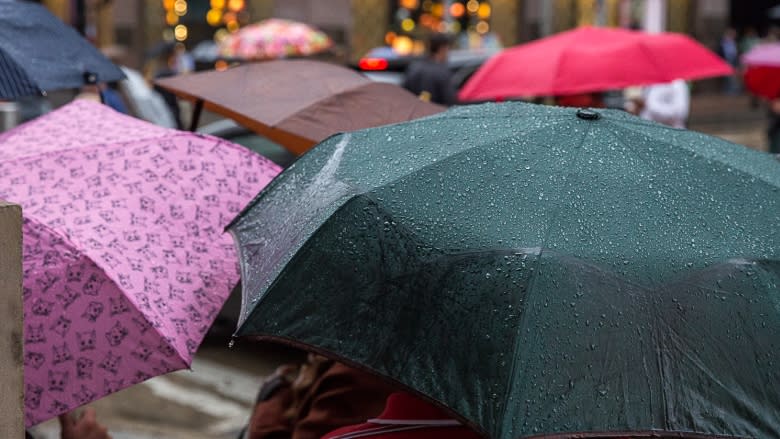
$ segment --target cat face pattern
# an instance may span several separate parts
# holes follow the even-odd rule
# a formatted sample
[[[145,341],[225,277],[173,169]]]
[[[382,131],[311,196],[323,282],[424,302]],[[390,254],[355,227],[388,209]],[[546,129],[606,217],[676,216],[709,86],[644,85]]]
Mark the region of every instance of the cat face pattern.
[[[185,367],[205,334],[206,329],[237,280],[237,261],[231,238],[222,230],[233,217],[279,172],[279,168],[258,155],[215,138],[167,130],[118,114],[98,104],[83,101],[70,104],[0,136],[6,146],[0,150],[0,197],[23,205],[24,316],[26,419],[29,426],[157,374]],[[257,182],[249,185],[248,174]]]

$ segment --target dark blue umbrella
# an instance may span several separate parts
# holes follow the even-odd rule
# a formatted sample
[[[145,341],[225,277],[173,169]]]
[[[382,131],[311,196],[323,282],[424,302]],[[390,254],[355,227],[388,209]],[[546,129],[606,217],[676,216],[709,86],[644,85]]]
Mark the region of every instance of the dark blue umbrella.
[[[69,88],[78,88],[93,81],[108,82],[124,79],[124,75],[120,69],[112,63],[93,46],[73,29],[66,25],[41,5],[25,1],[7,0],[0,0],[0,99],[14,99],[23,96],[42,94],[50,90]]]

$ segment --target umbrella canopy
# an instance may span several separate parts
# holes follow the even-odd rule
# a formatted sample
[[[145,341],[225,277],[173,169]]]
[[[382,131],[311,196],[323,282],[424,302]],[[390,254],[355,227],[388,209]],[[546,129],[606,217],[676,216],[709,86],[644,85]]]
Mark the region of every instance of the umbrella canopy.
[[[748,66],[744,74],[744,83],[747,89],[754,95],[770,100],[780,98],[780,66],[775,67],[771,66]]]
[[[12,100],[19,97],[44,93],[48,91],[67,88],[79,88],[94,79],[101,82],[117,81],[124,78],[123,72],[73,29],[67,26],[41,5],[29,1],[0,0],[0,99]],[[85,82],[87,75],[92,77]]]
[[[754,47],[748,52],[742,56],[742,64],[746,66],[759,66],[780,67],[780,43],[766,43],[762,44],[759,44]]]
[[[306,24],[288,20],[272,18],[242,28],[222,40],[219,44],[219,54],[226,58],[249,60],[264,60],[314,55],[330,48],[333,44],[332,40],[324,33]]]
[[[105,395],[157,375],[187,367],[206,332],[238,278],[237,261],[229,236],[222,232],[225,225],[280,169],[252,152],[219,139],[162,128],[117,113],[103,105],[80,100],[0,136],[0,197],[23,206],[25,339],[26,425],[33,425]]]
[[[780,97],[780,43],[768,43],[758,45],[751,50],[742,57],[742,63],[747,67],[744,76],[744,82],[748,90],[755,95],[771,100]]]
[[[421,101],[405,90],[395,85],[373,82],[356,72],[333,64],[307,60],[279,60],[264,63],[248,64],[224,71],[212,71],[157,80],[157,84],[183,98],[196,102],[203,102],[204,108],[229,117],[284,146],[293,152],[301,155],[318,142],[338,132],[349,131],[410,120],[440,112],[444,107]]]
[[[616,111],[592,111],[508,103],[461,107],[418,121],[334,136],[316,147],[273,181],[229,227],[239,243],[244,301],[238,336],[259,336],[329,352],[349,363],[380,373],[449,408],[493,439],[510,439],[572,433],[669,432],[736,437],[774,437],[780,435],[780,233],[780,164],[768,155],[701,134],[662,126]]]
[[[466,83],[458,96],[463,100],[487,100],[534,96],[564,95],[624,88],[630,86],[669,82],[678,79],[690,80],[732,74],[732,68],[714,53],[702,45],[685,35],[673,33],[652,34],[620,29],[582,27],[505,50],[487,61]]]

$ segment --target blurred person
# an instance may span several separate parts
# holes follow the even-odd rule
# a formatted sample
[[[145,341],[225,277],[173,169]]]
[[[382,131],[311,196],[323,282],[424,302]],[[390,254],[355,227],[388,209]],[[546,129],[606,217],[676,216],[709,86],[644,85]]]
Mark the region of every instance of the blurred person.
[[[737,42],[737,34],[736,30],[732,28],[728,28],[724,33],[720,40],[717,52],[725,61],[735,69],[735,73],[726,77],[726,82],[723,90],[728,94],[736,94],[740,92],[740,87],[736,71],[739,67],[739,50]]]
[[[769,147],[769,152],[773,154],[780,154],[780,96],[779,96],[769,102],[769,125],[767,135],[768,133]]]
[[[402,84],[404,88],[417,95],[423,100],[443,105],[454,105],[457,100],[456,90],[452,80],[452,74],[447,65],[448,56],[451,43],[449,37],[443,34],[433,34],[429,39],[427,48],[428,52],[425,59],[413,62],[406,70]]]
[[[638,117],[643,109],[644,105],[643,91],[642,87],[629,87],[623,90],[624,110]]]
[[[772,43],[780,41],[780,26],[773,25],[769,29],[766,36],[763,41],[767,43]]]
[[[112,83],[102,84],[99,85],[99,92],[103,103],[118,112],[125,114],[130,114],[121,94],[118,90],[119,85],[117,81]]]
[[[465,426],[438,407],[420,398],[405,392],[395,392],[388,397],[385,409],[377,418],[367,419],[363,424],[348,426],[334,431],[324,436],[323,439],[345,439],[360,438],[393,439],[479,439],[483,437]]]
[[[170,43],[164,43],[155,48],[154,52],[158,52],[156,63],[152,76],[154,80],[174,76],[180,73],[177,69],[179,68],[179,64],[177,54],[177,45]],[[183,129],[183,124],[181,118],[181,112],[176,95],[160,87],[155,84],[153,88],[162,97],[173,116],[177,129]]]
[[[128,114],[127,107],[118,91],[110,85],[103,83],[98,83],[98,77],[92,73],[88,72],[84,74],[84,80],[85,84],[80,90],[74,99],[86,99],[102,103],[123,114]],[[113,87],[117,87],[119,83],[114,83]]]
[[[739,42],[739,51],[740,55],[744,55],[754,48],[755,46],[761,42],[761,41],[757,32],[753,27],[748,27],[745,31],[742,37]]]
[[[185,46],[181,43],[177,43],[175,46],[173,57],[174,70],[179,74],[192,73],[195,69],[195,61],[193,56],[187,51]]]
[[[97,421],[95,410],[89,406],[78,415],[76,411],[64,414],[59,416],[60,430],[60,439],[112,439],[106,428]],[[26,434],[26,439],[34,439],[34,436],[28,431]]]
[[[690,91],[687,83],[682,78],[671,82],[647,86],[643,92],[643,97],[639,114],[644,119],[653,121],[667,125],[676,128],[685,128],[689,114],[690,108]]]
[[[384,407],[387,396],[395,390],[378,377],[315,354],[310,354],[302,365],[282,365],[266,380],[261,388],[248,425],[241,439],[319,439],[327,433],[347,425],[355,424],[379,415]]]

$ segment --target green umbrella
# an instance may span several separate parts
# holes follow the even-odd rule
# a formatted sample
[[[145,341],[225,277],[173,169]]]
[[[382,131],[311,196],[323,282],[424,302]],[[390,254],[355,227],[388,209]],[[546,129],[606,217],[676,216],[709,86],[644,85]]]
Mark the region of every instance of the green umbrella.
[[[339,135],[324,141],[274,180],[230,227],[240,247],[245,300],[237,336],[261,336],[334,354],[345,361],[374,371],[443,405],[491,438],[509,439],[580,432],[658,432],[764,438],[780,435],[780,164],[766,154],[689,131],[672,129],[614,111],[593,111],[507,103],[463,107],[417,121]]]

